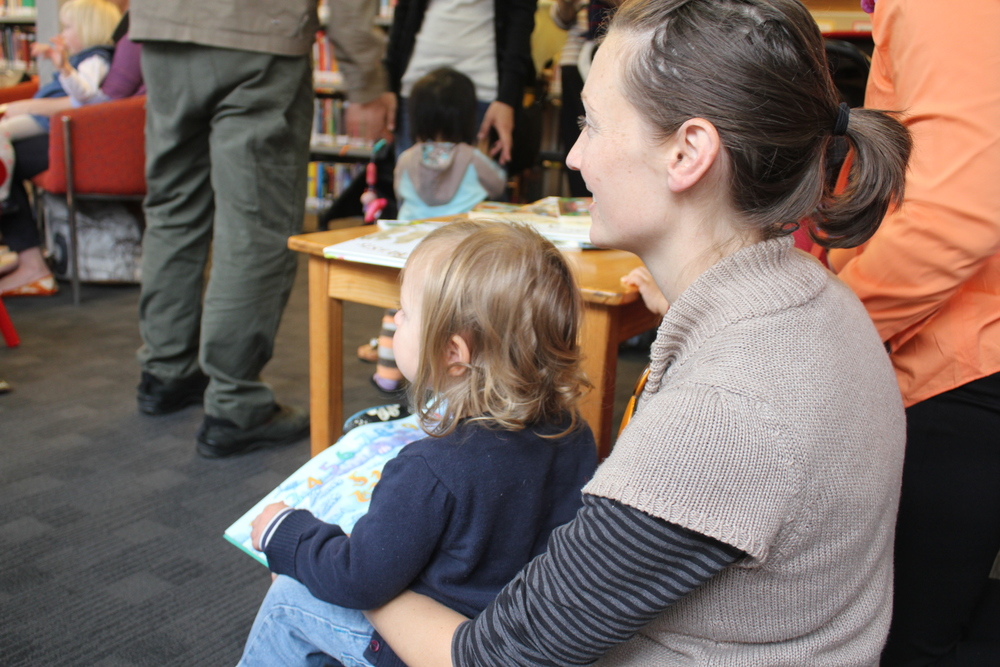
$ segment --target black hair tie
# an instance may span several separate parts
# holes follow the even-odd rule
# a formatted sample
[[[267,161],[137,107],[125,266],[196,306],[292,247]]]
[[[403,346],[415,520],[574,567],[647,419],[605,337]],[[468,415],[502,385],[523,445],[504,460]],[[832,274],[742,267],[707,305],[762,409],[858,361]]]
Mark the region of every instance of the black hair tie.
[[[847,104],[842,102],[839,106],[836,120],[832,132],[833,136],[843,136],[847,131],[850,115],[850,108]]]

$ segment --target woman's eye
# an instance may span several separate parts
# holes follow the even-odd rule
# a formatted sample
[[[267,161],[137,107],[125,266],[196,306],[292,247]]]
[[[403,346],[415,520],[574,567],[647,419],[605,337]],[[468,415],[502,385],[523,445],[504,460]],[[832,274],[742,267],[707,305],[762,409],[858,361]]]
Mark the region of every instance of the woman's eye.
[[[588,126],[587,117],[584,115],[580,115],[577,119],[578,126],[581,131],[585,130]]]

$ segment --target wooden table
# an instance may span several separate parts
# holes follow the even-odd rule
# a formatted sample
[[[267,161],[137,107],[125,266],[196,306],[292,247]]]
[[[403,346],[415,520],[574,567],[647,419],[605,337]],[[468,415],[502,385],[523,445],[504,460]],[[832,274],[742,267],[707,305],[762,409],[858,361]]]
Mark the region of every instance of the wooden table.
[[[398,269],[323,258],[323,247],[377,231],[375,227],[368,226],[299,235],[289,238],[290,249],[308,254],[311,436],[311,450],[314,455],[331,445],[342,434],[343,414],[342,392],[343,372],[343,300],[385,308],[397,308],[399,296]],[[602,459],[610,450],[618,343],[656,326],[659,318],[647,310],[635,290],[621,285],[620,278],[641,263],[638,257],[627,252],[610,250],[566,250],[565,255],[573,267],[584,297],[585,307],[581,344],[584,356],[583,367],[594,388],[582,401],[581,411],[595,433]]]

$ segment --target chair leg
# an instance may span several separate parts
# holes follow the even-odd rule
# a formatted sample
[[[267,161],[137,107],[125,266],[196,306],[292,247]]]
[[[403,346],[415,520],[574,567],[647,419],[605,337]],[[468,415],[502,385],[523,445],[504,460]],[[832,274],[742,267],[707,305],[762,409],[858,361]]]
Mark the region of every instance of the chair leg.
[[[71,118],[66,114],[61,117],[64,130],[64,153],[66,180],[66,195],[68,211],[68,220],[70,236],[69,251],[72,268],[71,275],[73,302],[75,306],[79,306],[80,298],[79,255],[76,216],[73,158],[73,150]]]
[[[7,346],[12,348],[18,346],[20,342],[19,338],[1,298],[0,300],[0,330]]]
[[[73,198],[68,197],[68,220],[70,236],[69,248],[71,267],[71,280],[73,300],[73,305],[80,306],[80,282],[79,259],[78,239],[75,202]]]

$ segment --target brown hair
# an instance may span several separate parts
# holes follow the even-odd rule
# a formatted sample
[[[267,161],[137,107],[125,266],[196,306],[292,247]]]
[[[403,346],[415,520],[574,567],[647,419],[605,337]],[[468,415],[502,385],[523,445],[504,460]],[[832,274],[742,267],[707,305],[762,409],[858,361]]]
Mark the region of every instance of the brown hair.
[[[691,117],[708,119],[718,129],[728,167],[732,203],[749,225],[768,239],[793,231],[804,217],[811,221],[814,240],[827,247],[850,247],[865,242],[875,231],[890,206],[901,202],[911,142],[907,129],[883,111],[853,108],[844,134],[855,154],[845,191],[835,195],[827,184],[825,157],[838,116],[840,102],[827,68],[823,39],[809,11],[797,0],[631,0],[618,10],[608,32],[625,38],[622,65],[622,92],[663,140]]]
[[[488,221],[462,221],[445,225],[431,233],[412,253],[406,266],[424,260],[419,365],[410,390],[424,429],[433,435],[447,435],[464,419],[479,421],[489,428],[516,430],[535,425],[567,423],[566,433],[581,422],[577,403],[589,385],[580,368],[579,332],[583,305],[571,272],[560,251],[528,226]],[[457,333],[468,343],[471,358],[464,373],[456,377],[443,362],[450,339]]]

